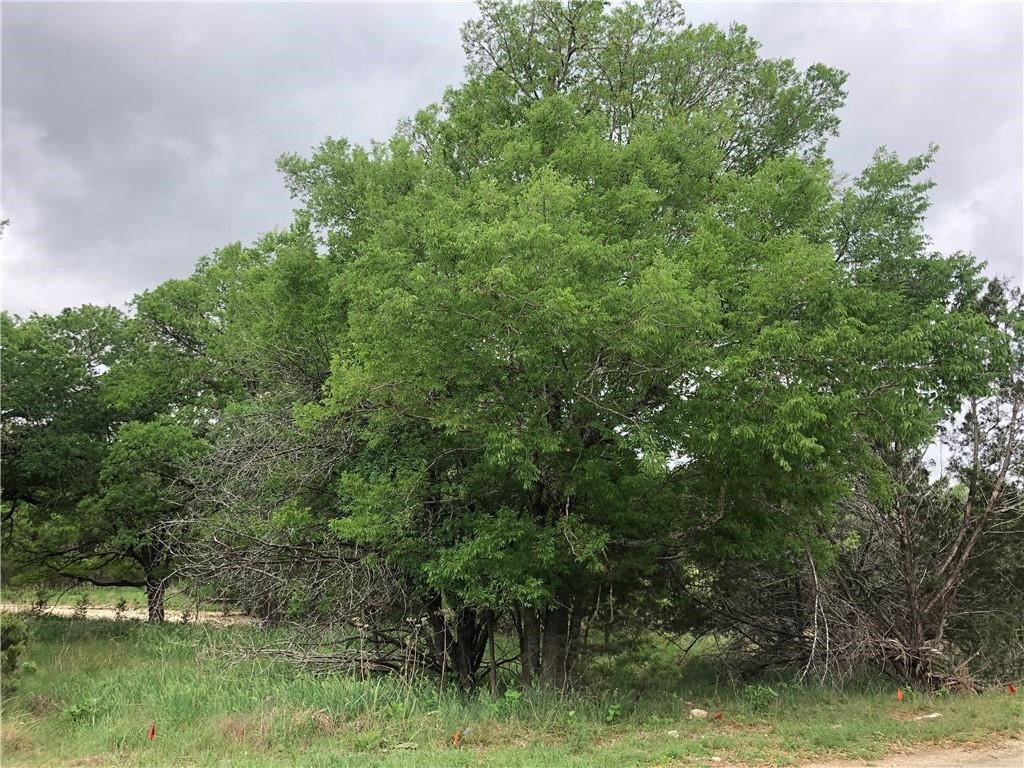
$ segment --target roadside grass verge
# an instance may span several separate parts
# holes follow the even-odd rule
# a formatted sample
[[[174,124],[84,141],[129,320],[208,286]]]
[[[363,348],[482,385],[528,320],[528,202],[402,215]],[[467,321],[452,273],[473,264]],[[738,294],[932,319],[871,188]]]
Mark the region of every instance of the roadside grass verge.
[[[714,765],[711,757],[751,765],[788,765],[813,756],[876,757],[893,748],[917,742],[984,742],[1020,734],[1024,720],[1024,703],[1002,692],[966,696],[910,695],[900,704],[888,683],[873,680],[842,691],[765,681],[752,685],[715,684],[715,670],[702,658],[681,666],[677,650],[651,642],[629,654],[599,655],[588,671],[589,686],[564,698],[540,691],[466,696],[426,683],[412,688],[393,678],[318,677],[278,663],[228,662],[223,650],[259,629],[43,618],[31,618],[32,635],[16,693],[2,704],[2,757],[4,766],[353,766],[409,767],[418,766],[601,767]],[[721,720],[692,720],[687,715],[692,706],[723,713]],[[454,731],[468,728],[459,748],[451,747]],[[938,711],[943,717],[915,722],[914,716]],[[155,723],[156,739],[146,740],[150,723]]]

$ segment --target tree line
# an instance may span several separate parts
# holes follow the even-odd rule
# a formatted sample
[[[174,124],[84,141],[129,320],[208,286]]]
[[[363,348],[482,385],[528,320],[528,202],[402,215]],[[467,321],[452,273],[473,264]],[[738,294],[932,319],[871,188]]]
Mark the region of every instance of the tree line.
[[[463,31],[467,79],[368,148],[329,138],[308,156],[286,155],[277,162],[297,206],[291,227],[201,258],[193,274],[137,295],[127,312],[89,305],[25,318],[2,315],[4,577],[28,580],[48,576],[147,588],[151,621],[163,620],[163,589],[173,575],[266,620],[332,628],[341,646],[334,657],[390,671],[431,670],[469,690],[508,664],[529,684],[566,688],[594,633],[685,632],[726,637],[747,669],[784,665],[804,676],[841,679],[869,667],[930,688],[1005,677],[1024,665],[1021,506],[1024,334],[1021,298],[968,253],[936,254],[923,228],[934,147],[904,160],[883,148],[855,179],[837,174],[824,149],[838,129],[846,76],[834,68],[763,57],[743,26],[690,25],[672,0],[605,7],[601,2],[485,2]],[[516,653],[500,659],[493,640],[502,631],[515,639]]]

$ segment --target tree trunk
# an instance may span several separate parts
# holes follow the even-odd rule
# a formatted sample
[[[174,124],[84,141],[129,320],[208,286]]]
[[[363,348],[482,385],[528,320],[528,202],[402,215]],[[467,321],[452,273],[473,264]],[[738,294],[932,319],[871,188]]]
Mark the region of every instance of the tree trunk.
[[[488,615],[488,636],[489,658],[489,671],[491,694],[496,697],[498,690],[497,665],[495,645],[495,633],[496,629],[495,612],[491,610]]]
[[[554,607],[538,611],[533,609],[524,608],[519,611],[517,627],[519,633],[521,668],[521,682],[524,688],[540,683],[551,689],[564,692],[570,686],[572,671],[579,652],[582,625],[587,613],[588,601],[572,594],[569,590],[563,590],[559,596],[560,603]]]
[[[162,623],[165,618],[164,603],[165,585],[163,580],[156,577],[147,575],[146,578],[146,589],[148,612],[148,622],[152,624]]]
[[[527,608],[522,610],[521,628],[521,680],[524,688],[531,686],[537,678],[540,671],[541,625],[537,612],[533,609]]]
[[[569,621],[566,639],[565,656],[565,679],[566,685],[571,684],[571,676],[581,648],[581,629],[588,610],[584,600],[578,598],[574,603],[569,615]]]
[[[456,674],[461,688],[468,691],[476,686],[476,674],[484,658],[488,634],[486,621],[478,620],[478,613],[470,608],[457,611],[443,609],[440,596],[436,596],[429,604],[432,610],[429,614],[430,630],[428,640],[435,667],[441,674],[443,683],[448,669]]]
[[[567,678],[567,661],[569,610],[565,605],[560,605],[547,611],[544,622],[543,633],[541,672],[544,683],[553,690],[564,690]]]
[[[483,644],[486,639],[485,630],[478,624],[476,612],[465,608],[457,617],[455,623],[455,630],[456,642],[453,650],[454,664],[458,674],[460,687],[465,691],[471,691],[475,686],[476,679],[475,675],[482,659]]]

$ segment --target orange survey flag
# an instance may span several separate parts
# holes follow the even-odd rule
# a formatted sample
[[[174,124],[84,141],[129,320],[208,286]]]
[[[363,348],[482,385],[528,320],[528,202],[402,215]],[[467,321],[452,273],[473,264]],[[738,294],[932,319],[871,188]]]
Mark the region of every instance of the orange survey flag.
[[[902,689],[897,689],[897,695],[896,693],[897,700],[902,702],[904,697],[904,695]]]
[[[147,737],[149,741],[153,741],[155,738],[155,722],[152,722],[149,729],[148,733],[148,737]]]

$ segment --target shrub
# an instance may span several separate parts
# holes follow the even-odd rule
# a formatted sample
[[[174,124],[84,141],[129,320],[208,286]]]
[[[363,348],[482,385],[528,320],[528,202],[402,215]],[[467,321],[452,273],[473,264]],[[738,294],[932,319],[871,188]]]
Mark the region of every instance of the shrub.
[[[755,712],[762,712],[768,709],[779,700],[780,696],[778,692],[772,687],[764,684],[756,684],[754,685],[748,685],[743,688],[742,697],[745,703]]]
[[[22,618],[7,614],[0,621],[0,691],[4,697],[15,689],[16,678],[19,671],[19,658],[24,651],[26,642],[28,638],[28,627]]]
[[[31,607],[32,612],[38,614],[42,614],[47,608],[49,600],[49,593],[44,587],[38,587],[35,593]]]
[[[72,617],[76,619],[82,619],[86,618],[90,602],[88,595],[84,593],[75,601]]]

